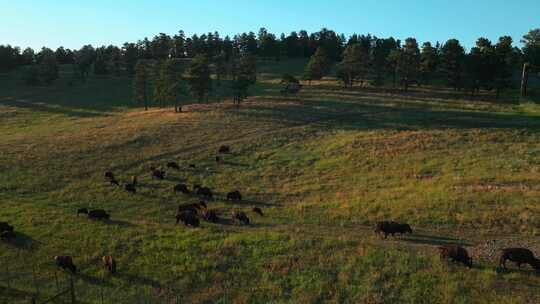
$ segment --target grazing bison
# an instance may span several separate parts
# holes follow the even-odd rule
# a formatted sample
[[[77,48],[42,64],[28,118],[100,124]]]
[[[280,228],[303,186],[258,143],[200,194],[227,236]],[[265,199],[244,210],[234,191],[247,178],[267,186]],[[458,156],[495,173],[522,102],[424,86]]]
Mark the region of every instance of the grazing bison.
[[[252,210],[253,212],[261,216],[264,216],[263,212],[260,208],[256,207],[255,206]]]
[[[109,181],[111,185],[118,186],[120,186],[120,183],[115,179],[110,179]]]
[[[134,184],[126,184],[125,186],[125,190],[128,192],[135,194],[137,192],[136,188]]]
[[[520,269],[522,264],[528,264],[532,267],[540,274],[540,259],[536,258],[531,250],[523,248],[507,248],[502,250],[500,261],[500,266],[504,269],[506,269],[506,261],[508,260],[513,262],[517,264]]]
[[[220,147],[218,151],[221,154],[227,154],[231,153],[231,150],[229,146],[224,145]]]
[[[0,239],[3,240],[7,241],[16,238],[16,236],[15,232],[7,230],[8,231],[4,231],[0,232]]]
[[[216,213],[215,211],[211,210],[204,209],[202,212],[202,216],[206,221],[210,222],[215,223],[219,222],[219,218]]]
[[[194,164],[189,164],[189,168],[194,169],[196,168],[196,165]]]
[[[229,192],[227,195],[227,201],[240,201],[242,200],[242,196],[240,192],[236,190],[236,191]]]
[[[79,214],[84,214],[88,215],[89,211],[87,208],[79,208],[77,211],[77,216],[81,215]]]
[[[401,224],[391,221],[378,222],[375,231],[377,233],[383,233],[385,238],[385,240],[390,233],[393,237],[396,233],[400,234],[411,233],[412,235],[412,230],[410,226],[407,224]]]
[[[173,189],[175,193],[179,193],[178,192],[185,194],[190,194],[190,192],[187,186],[188,185],[183,184],[179,184],[175,186],[174,187]]]
[[[14,228],[14,227],[5,222],[0,222],[0,232],[10,231],[13,232]]]
[[[95,209],[97,210],[92,210],[88,212],[88,218],[92,219],[103,220],[108,220],[110,219],[110,215],[104,210],[100,209]]]
[[[447,245],[438,247],[440,254],[441,259],[448,260],[448,259],[452,261],[461,263],[470,268],[472,268],[472,259],[465,248],[455,245]]]
[[[152,172],[152,179],[154,179],[163,180],[165,177],[165,171],[157,169],[153,169]]]
[[[182,213],[177,213],[176,218],[176,225],[177,223],[178,225],[181,220],[183,222],[185,226],[198,227],[199,227],[200,223],[200,222],[196,215],[191,212],[180,212]]]
[[[54,259],[56,263],[57,266],[60,267],[65,270],[67,269],[71,271],[74,275],[77,271],[77,269],[73,262],[73,260],[71,256],[55,256]]]
[[[106,179],[110,180],[114,180],[115,179],[115,175],[112,173],[114,172],[109,171],[105,172],[105,175],[104,175]]]
[[[233,222],[238,221],[243,224],[245,225],[249,225],[250,224],[250,220],[244,212],[240,211],[233,211],[232,214],[232,218]]]
[[[102,258],[103,266],[110,272],[108,273],[115,274],[116,272],[116,262],[114,258],[112,256],[108,255],[109,256],[103,256]]]
[[[199,203],[194,203],[192,204],[180,205],[178,208],[177,213],[188,212],[192,213],[196,215],[201,210],[205,209],[207,208]]]
[[[179,167],[178,163],[174,162],[168,162],[167,164],[167,168],[174,169],[180,171],[180,165]]]
[[[211,190],[207,187],[197,187],[196,190],[196,194],[199,196],[203,197],[207,199],[211,199],[213,198],[213,194]],[[195,191],[195,188],[194,189]]]

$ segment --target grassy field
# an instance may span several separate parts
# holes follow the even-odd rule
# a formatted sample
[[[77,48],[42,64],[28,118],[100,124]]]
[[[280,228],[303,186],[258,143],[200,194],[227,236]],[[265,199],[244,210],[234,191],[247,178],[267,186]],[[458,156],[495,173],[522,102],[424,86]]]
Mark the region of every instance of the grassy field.
[[[25,87],[11,74],[0,74],[0,220],[14,224],[19,238],[11,243],[0,243],[0,303],[28,303],[36,294],[42,302],[66,286],[69,275],[54,268],[53,255],[72,255],[81,271],[74,278],[77,299],[82,303],[536,303],[540,302],[540,278],[529,269],[502,271],[497,268],[497,250],[504,246],[527,246],[540,255],[540,106],[530,101],[517,102],[510,95],[498,103],[486,95],[474,101],[448,89],[418,88],[406,94],[390,89],[356,88],[344,91],[332,78],[312,84],[295,97],[279,97],[279,76],[284,71],[300,74],[303,62],[262,63],[255,93],[237,110],[229,102],[198,105],[186,98],[186,113],[175,114],[173,110],[154,108],[146,112],[132,105],[128,78],[91,78],[86,84],[69,84],[69,75],[50,87]],[[180,203],[197,202],[197,198],[173,194],[172,187],[178,182],[208,186],[219,194],[209,205],[227,219],[232,210],[246,210],[254,223],[250,226],[204,223],[194,230],[173,224],[175,211]],[[462,244],[473,254],[475,265],[472,270],[440,260],[435,246],[442,244]],[[372,226],[379,220],[404,221],[412,225],[415,234],[384,240],[374,234]],[[134,196],[105,182],[103,172],[112,169],[124,184],[135,174],[142,185]],[[79,207],[104,208],[113,215],[109,223],[94,222],[75,214]],[[174,160],[182,165],[182,171],[168,171],[166,181],[151,180],[148,168]],[[107,253],[117,257],[119,274],[112,276],[105,273],[98,260]],[[213,160],[219,145],[228,144],[234,151],[219,165]],[[246,199],[239,203],[224,202],[225,193],[238,188]],[[258,217],[249,211],[254,205],[264,210],[266,217]]]

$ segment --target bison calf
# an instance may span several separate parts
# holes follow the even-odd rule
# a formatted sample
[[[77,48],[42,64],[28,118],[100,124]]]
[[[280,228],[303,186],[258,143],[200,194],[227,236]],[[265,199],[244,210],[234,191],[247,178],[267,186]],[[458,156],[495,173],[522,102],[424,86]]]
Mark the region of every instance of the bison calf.
[[[116,263],[115,259],[111,256],[110,255],[108,256],[103,256],[102,260],[103,264],[103,266],[110,272],[108,273],[115,274],[116,272]]]
[[[185,194],[190,194],[190,192],[187,186],[188,185],[183,184],[179,184],[175,186],[174,187],[173,189],[175,193],[179,193],[178,192]]]
[[[234,202],[240,201],[242,200],[242,196],[240,192],[236,190],[236,191],[229,192],[227,195],[227,201],[236,201]]]
[[[440,254],[441,259],[450,260],[454,262],[459,262],[467,266],[467,267],[472,268],[472,259],[465,248],[455,245],[448,245],[444,246],[438,247]]]
[[[540,259],[538,259],[534,256],[533,252],[528,249],[522,248],[507,248],[502,250],[500,261],[500,266],[504,269],[506,269],[506,261],[508,260],[513,262],[517,264],[520,269],[522,264],[528,264],[532,267],[540,274]]]
[[[77,271],[77,269],[73,262],[73,260],[71,256],[55,256],[55,259],[54,257],[57,266],[60,267],[65,270],[67,269],[71,271],[74,275]]]
[[[221,154],[227,154],[231,153],[231,150],[229,146],[226,146],[224,145],[220,147],[218,151]]]

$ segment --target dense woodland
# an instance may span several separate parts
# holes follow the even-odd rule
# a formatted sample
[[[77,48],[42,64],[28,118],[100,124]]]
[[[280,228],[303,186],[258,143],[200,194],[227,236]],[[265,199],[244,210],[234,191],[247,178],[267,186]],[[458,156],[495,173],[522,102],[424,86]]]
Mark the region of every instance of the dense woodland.
[[[457,90],[465,90],[473,95],[481,89],[495,92],[498,98],[500,92],[511,87],[512,76],[527,61],[535,72],[540,65],[540,29],[534,29],[522,37],[523,48],[515,47],[511,37],[504,36],[493,42],[485,38],[479,38],[474,46],[467,52],[457,39],[451,39],[442,44],[425,42],[421,45],[415,38],[408,38],[404,41],[392,38],[380,38],[370,35],[352,35],[348,37],[327,29],[311,34],[303,30],[278,37],[262,27],[257,34],[251,32],[223,38],[217,32],[187,37],[183,31],[173,36],[162,33],[151,39],[146,38],[135,43],[125,43],[122,47],[112,45],[99,47],[87,45],[76,51],[60,47],[55,51],[45,47],[38,51],[9,46],[0,46],[0,71],[8,71],[24,66],[24,81],[30,85],[47,85],[59,77],[59,64],[69,64],[73,66],[77,81],[83,82],[90,73],[98,75],[125,75],[134,76],[134,99],[148,108],[150,99],[156,105],[175,104],[178,111],[182,109],[176,105],[180,96],[189,93],[200,101],[204,101],[213,87],[212,81],[230,80],[228,84],[229,93],[237,103],[247,96],[247,88],[256,81],[256,59],[277,60],[292,58],[310,58],[305,68],[303,79],[309,82],[333,75],[347,87],[351,87],[358,81],[362,87],[366,82],[379,87],[388,82],[406,91],[411,84],[426,85],[436,81]],[[292,77],[284,77],[286,82]]]

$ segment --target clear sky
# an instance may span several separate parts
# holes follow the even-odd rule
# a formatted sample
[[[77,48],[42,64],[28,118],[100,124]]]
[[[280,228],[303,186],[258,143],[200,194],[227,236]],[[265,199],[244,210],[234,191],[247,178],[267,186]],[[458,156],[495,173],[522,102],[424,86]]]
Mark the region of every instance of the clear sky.
[[[153,36],[161,32],[173,35],[182,28],[188,35],[217,30],[224,36],[252,30],[256,33],[261,26],[276,34],[304,29],[310,32],[326,27],[347,35],[355,32],[361,34],[371,33],[379,37],[393,36],[397,38],[415,37],[420,41],[444,41],[450,38],[457,38],[467,47],[472,46],[478,37],[483,36],[495,41],[502,35],[511,35],[518,46],[522,35],[530,29],[540,27],[540,0],[308,0],[175,0],[35,0],[30,1],[0,0],[0,44],[9,44],[17,46],[39,48],[43,46],[78,48],[85,44],[101,45],[118,44]]]

